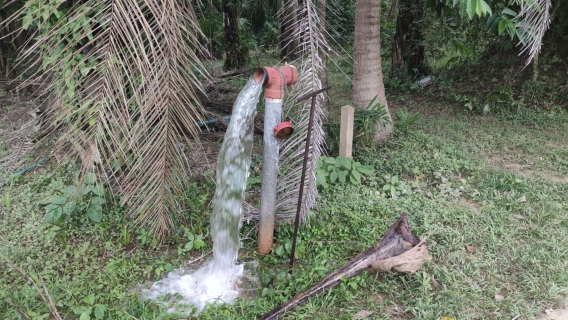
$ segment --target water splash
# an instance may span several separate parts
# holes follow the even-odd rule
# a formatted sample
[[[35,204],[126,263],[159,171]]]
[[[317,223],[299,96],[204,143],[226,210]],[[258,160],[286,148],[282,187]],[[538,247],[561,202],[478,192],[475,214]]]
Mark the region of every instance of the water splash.
[[[199,269],[192,273],[181,270],[170,273],[167,278],[153,284],[151,288],[142,293],[148,298],[167,307],[167,312],[186,316],[199,314],[209,303],[233,303],[238,294],[237,281],[244,273],[244,268],[242,264],[236,264],[240,245],[239,231],[242,217],[242,205],[245,195],[246,184],[249,172],[253,142],[254,120],[262,86],[258,84],[251,78],[239,94],[233,107],[233,113],[218,155],[216,177],[216,188],[213,201],[213,210],[211,218],[211,233],[213,240],[213,259],[205,264]]]

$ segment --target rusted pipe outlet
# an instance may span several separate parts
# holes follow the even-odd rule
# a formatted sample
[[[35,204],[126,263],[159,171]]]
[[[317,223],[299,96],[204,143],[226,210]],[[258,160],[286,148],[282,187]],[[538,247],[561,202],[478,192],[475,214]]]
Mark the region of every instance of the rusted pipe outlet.
[[[279,160],[279,142],[275,133],[282,132],[284,134],[283,130],[276,130],[281,122],[282,112],[282,100],[284,96],[284,87],[287,85],[294,85],[298,80],[298,74],[296,68],[290,65],[286,65],[281,67],[263,67],[256,70],[253,76],[256,82],[264,85],[265,103],[263,149],[263,157],[261,191],[259,223],[258,250],[259,254],[266,254],[270,252],[273,242],[275,219],[276,195]]]
[[[256,69],[253,75],[254,80],[265,87],[264,94],[266,98],[275,99],[282,99],[284,96],[284,86],[287,85],[293,86],[298,80],[298,71],[293,65],[286,65],[278,67],[279,66],[271,67],[263,67]]]

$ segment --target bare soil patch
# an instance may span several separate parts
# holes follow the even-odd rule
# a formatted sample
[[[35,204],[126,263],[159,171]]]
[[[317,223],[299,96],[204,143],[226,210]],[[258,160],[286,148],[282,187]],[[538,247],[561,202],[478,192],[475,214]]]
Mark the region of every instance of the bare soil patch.
[[[568,299],[566,299],[562,308],[557,309],[553,310],[554,309],[547,309],[544,311],[544,315],[539,319],[542,320],[564,320],[568,319]]]
[[[541,176],[553,182],[560,183],[568,183],[568,176],[563,176],[554,171],[545,169],[541,169],[535,170],[534,167],[529,164],[520,164],[522,163],[504,161],[502,158],[493,158],[489,157],[488,160],[489,165],[496,168],[500,168],[505,170],[526,176],[528,178],[534,178],[538,176]]]
[[[5,132],[19,129],[23,125],[27,122],[33,119],[32,111],[35,107],[32,98],[24,96],[10,95],[6,95],[4,96],[0,96],[0,134]]]

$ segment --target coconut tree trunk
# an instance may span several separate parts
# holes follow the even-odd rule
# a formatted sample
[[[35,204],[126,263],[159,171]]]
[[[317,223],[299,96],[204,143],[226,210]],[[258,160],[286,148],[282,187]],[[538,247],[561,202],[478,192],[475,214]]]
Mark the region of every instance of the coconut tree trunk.
[[[424,66],[424,48],[422,44],[423,38],[420,28],[416,23],[422,18],[424,7],[423,0],[400,0],[398,16],[392,49],[392,56],[391,73],[397,70],[403,70],[405,73],[412,74],[416,73],[421,74],[426,74],[426,69]]]
[[[239,21],[239,0],[223,0],[223,6],[225,30],[225,50],[226,57],[224,65],[224,70],[230,70],[244,67],[245,65],[248,54],[244,48],[240,44],[238,25]]]
[[[392,118],[389,111],[384,88],[380,49],[380,20],[381,0],[357,0],[356,7],[355,30],[354,55],[353,96],[353,103],[362,107],[366,107],[373,98],[377,95],[377,102],[385,107],[389,121]],[[380,141],[384,141],[393,130],[392,123],[384,127],[377,125],[375,140]]]

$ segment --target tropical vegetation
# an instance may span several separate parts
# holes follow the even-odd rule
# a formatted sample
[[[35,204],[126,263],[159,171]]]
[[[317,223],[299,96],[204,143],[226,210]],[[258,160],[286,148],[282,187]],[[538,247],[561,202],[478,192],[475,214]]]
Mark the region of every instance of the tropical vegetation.
[[[256,67],[289,63],[298,67],[300,78],[295,88],[287,88],[283,116],[295,124],[295,136],[282,142],[278,192],[278,221],[272,253],[262,257],[255,252],[263,138],[257,134],[247,192],[240,258],[250,271],[250,293],[232,305],[211,306],[201,318],[251,319],[259,317],[311,285],[375,242],[402,212],[409,212],[411,230],[422,238],[427,236],[433,260],[414,276],[392,273],[367,273],[345,281],[342,285],[288,314],[287,318],[452,319],[537,319],[545,310],[560,307],[568,289],[565,251],[568,226],[566,194],[568,167],[566,55],[568,4],[559,0],[433,0],[243,1],[197,2],[146,0],[73,1],[21,0],[1,3],[0,71],[5,79],[0,81],[0,174],[0,317],[7,319],[164,319],[164,306],[142,299],[139,292],[172,270],[204,263],[212,248],[209,229],[215,158],[224,131],[223,116],[230,115],[230,103]],[[290,274],[286,268],[294,231],[289,219],[295,214],[310,103],[292,103],[295,98],[330,85],[333,89],[316,100],[315,124],[296,256],[299,264]],[[354,158],[337,157],[340,108],[345,105],[356,106]]]

